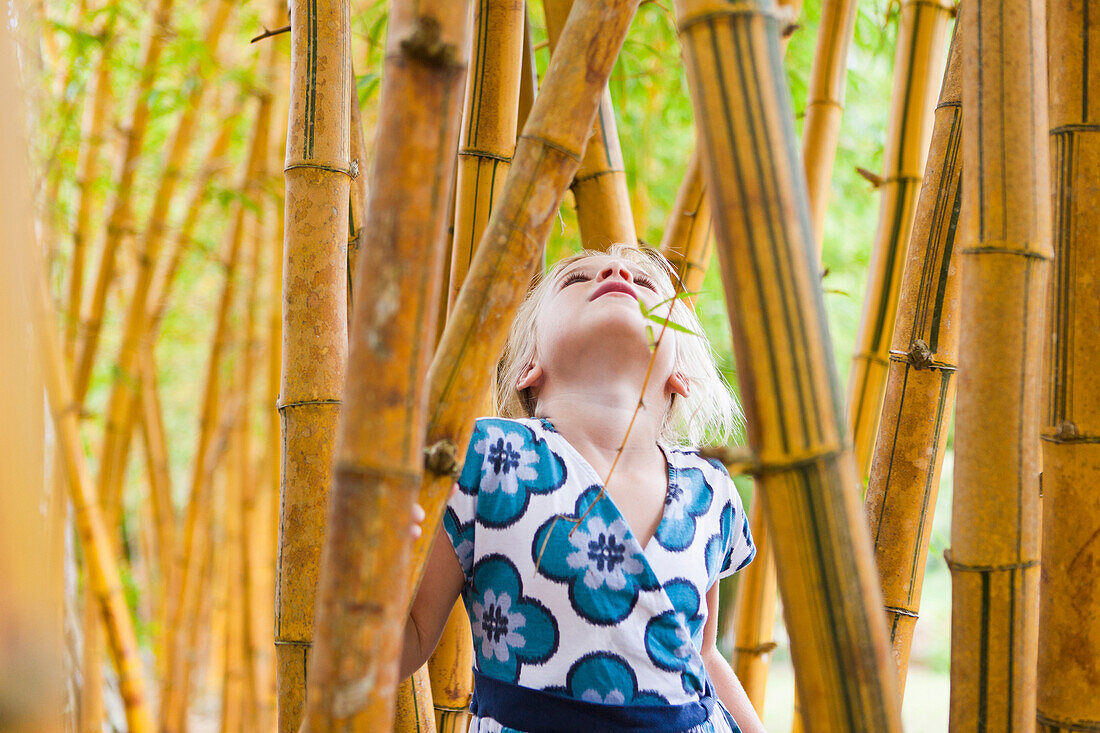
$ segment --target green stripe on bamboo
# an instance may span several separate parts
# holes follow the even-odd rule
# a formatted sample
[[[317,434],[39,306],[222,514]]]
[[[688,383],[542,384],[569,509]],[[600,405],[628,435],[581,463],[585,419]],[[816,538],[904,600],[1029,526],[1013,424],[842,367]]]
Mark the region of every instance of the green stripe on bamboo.
[[[372,294],[355,300],[350,332],[349,366],[337,444],[332,493],[317,592],[316,640],[310,665],[307,714],[302,729],[320,731],[353,724],[381,730],[392,726],[406,599],[407,565],[412,541],[407,532],[423,469],[423,444],[427,413],[427,373],[434,339],[458,136],[468,44],[468,5],[451,1],[392,3],[378,127],[378,143],[367,216],[371,223],[360,257],[356,291]],[[429,705],[424,723],[434,723]]]
[[[716,0],[679,0],[675,8],[700,135],[708,190],[714,197],[715,226],[752,448],[760,463],[758,486],[775,542],[778,575],[798,675],[796,679],[806,723],[811,730],[901,730],[895,684],[865,521],[859,507],[858,482],[845,434],[812,239],[803,173],[795,145],[792,111],[780,61],[776,9],[770,2],[729,6]]]
[[[1100,730],[1100,699],[1096,694],[1100,670],[1100,617],[1080,610],[1100,607],[1096,538],[1100,533],[1100,509],[1096,490],[1100,483],[1100,382],[1094,376],[1100,358],[1100,335],[1095,318],[1100,311],[1100,254],[1095,237],[1100,225],[1100,201],[1096,184],[1100,177],[1100,116],[1090,98],[1100,86],[1100,47],[1088,41],[1100,12],[1100,4],[1092,0],[1056,0],[1047,4],[1047,36],[1049,49],[1058,49],[1058,61],[1050,65],[1050,119],[1054,259],[1049,307],[1046,367],[1047,396],[1042,437],[1042,561],[1037,683],[1037,719],[1039,731]]]
[[[913,219],[924,171],[938,86],[943,74],[944,46],[950,5],[924,0],[903,0],[901,6],[883,170],[878,224],[872,249],[869,276],[849,378],[848,413],[860,478],[867,475],[877,433],[889,361],[889,352],[897,309],[900,280],[913,225]]]
[[[637,244],[637,238],[624,165],[610,92],[606,88],[602,94],[594,128],[584,150],[583,159],[571,185],[577,213],[581,244],[586,248],[603,249],[614,243]],[[574,0],[543,0],[549,45],[552,56],[557,47],[559,37],[574,4]]]
[[[961,310],[950,565],[952,572],[951,728],[959,730],[1031,730],[1035,720],[1039,571],[1039,415],[1043,320],[1051,251],[1044,5],[1036,0],[1008,0],[1002,3],[978,2],[961,5],[963,137],[963,189],[967,197],[960,221]]]
[[[282,423],[282,482],[276,586],[275,640],[277,661],[278,729],[284,733],[296,732],[304,720],[310,649],[314,636],[315,603],[337,427],[347,356],[347,254],[350,184],[350,86],[349,8],[346,0],[304,1],[291,3],[291,93],[284,169],[286,191],[283,278],[282,368],[279,407]]]
[[[953,40],[935,118],[928,164],[915,215],[913,232],[901,284],[882,413],[865,502],[899,677],[899,690],[904,693],[914,627],[917,619],[934,512],[954,401],[958,353],[959,283],[957,258],[953,257],[961,200],[961,58]]]

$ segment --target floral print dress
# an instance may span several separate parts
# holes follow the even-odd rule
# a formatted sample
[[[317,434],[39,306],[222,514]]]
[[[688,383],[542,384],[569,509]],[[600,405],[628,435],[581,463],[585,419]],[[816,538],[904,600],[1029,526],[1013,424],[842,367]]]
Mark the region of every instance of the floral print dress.
[[[471,732],[583,730],[580,720],[599,730],[737,731],[736,725],[712,693],[700,652],[707,611],[705,594],[714,582],[746,566],[755,553],[745,512],[725,468],[688,451],[662,447],[670,471],[663,515],[652,539],[642,548],[608,493],[600,496],[601,478],[547,420],[478,419],[455,494],[449,502],[443,523],[467,579],[462,594],[471,621],[475,650],[475,691]]]

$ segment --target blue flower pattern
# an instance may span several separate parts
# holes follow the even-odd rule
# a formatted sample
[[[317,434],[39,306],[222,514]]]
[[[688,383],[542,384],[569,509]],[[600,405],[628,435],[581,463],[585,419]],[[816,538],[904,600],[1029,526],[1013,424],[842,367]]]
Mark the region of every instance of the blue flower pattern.
[[[679,469],[671,468],[669,474],[669,484],[665,499],[664,514],[655,534],[655,539],[665,548],[674,551],[682,551],[690,546],[695,536],[698,518],[706,514],[713,500],[714,492],[700,470],[695,468]]]
[[[547,449],[543,441],[537,439],[530,428],[514,421],[486,418],[478,423],[459,481],[460,490],[468,494],[478,494],[477,518],[488,527],[503,527],[513,524],[526,510],[532,495],[551,493],[565,482],[566,475],[565,465],[560,456]]]
[[[606,496],[600,497],[599,487],[591,486],[578,498],[573,517],[549,517],[536,533],[531,547],[538,573],[554,581],[568,584],[570,603],[581,618],[598,625],[614,624],[626,617],[633,610],[641,591],[659,588],[659,583],[653,574],[628,526]],[[591,505],[591,510],[579,526],[575,520],[584,515]]]
[[[672,672],[679,672],[684,690],[700,692],[704,689],[704,673],[699,652],[705,618],[701,612],[701,597],[690,581],[678,578],[666,583],[664,588],[674,605],[674,610],[667,611],[651,619],[647,625],[645,633],[645,646],[647,654],[657,667]]]
[[[544,662],[556,651],[558,644],[558,629],[554,618],[543,605],[534,599],[524,596],[521,578],[513,564],[501,555],[492,555],[477,562],[472,571],[473,580],[465,595],[479,668],[485,673],[506,681],[516,682],[521,664],[536,664]]]
[[[644,705],[667,704],[667,700],[657,692],[639,690],[637,677],[634,671],[622,656],[609,652],[599,651],[586,655],[574,663],[567,673],[565,689],[548,687],[548,691],[562,692],[576,699],[597,703],[623,705],[627,704]]]

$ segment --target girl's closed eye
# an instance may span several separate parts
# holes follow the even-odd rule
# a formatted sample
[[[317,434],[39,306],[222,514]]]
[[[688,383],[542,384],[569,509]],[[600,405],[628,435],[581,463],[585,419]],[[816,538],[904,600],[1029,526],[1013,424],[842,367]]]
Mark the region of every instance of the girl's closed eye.
[[[653,291],[653,292],[657,292],[657,288],[655,282],[647,276],[640,274],[635,274],[633,277],[633,281],[637,284]]]
[[[576,282],[588,281],[590,278],[584,271],[575,270],[562,279],[561,288],[564,288]]]

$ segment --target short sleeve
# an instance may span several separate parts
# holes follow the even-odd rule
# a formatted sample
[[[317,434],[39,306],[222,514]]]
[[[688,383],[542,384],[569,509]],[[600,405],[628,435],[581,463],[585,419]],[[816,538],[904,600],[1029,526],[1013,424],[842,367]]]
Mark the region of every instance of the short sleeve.
[[[450,540],[468,582],[471,576],[474,550],[475,528],[478,494],[484,467],[484,457],[474,449],[483,437],[480,421],[470,438],[462,470],[457,483],[458,490],[454,491],[447,503],[443,519],[443,527]]]
[[[719,578],[724,578],[742,569],[752,561],[756,553],[756,548],[751,535],[748,516],[745,511],[739,494],[732,480],[722,466],[728,502],[723,511],[721,522],[722,537],[725,550]]]

